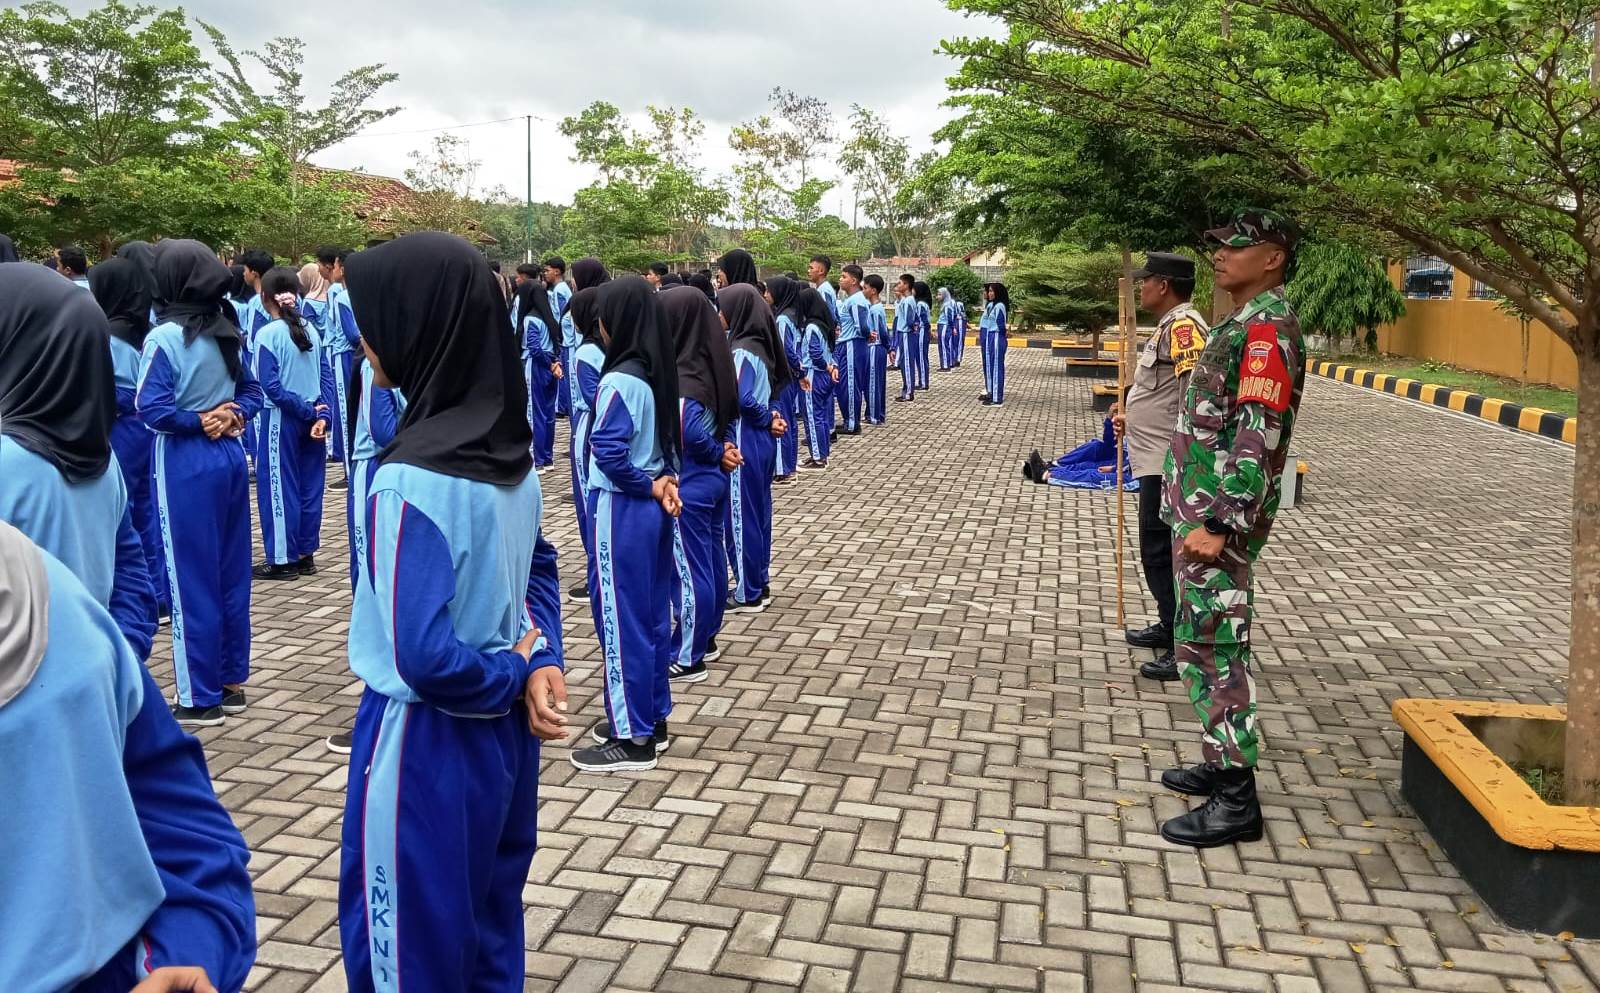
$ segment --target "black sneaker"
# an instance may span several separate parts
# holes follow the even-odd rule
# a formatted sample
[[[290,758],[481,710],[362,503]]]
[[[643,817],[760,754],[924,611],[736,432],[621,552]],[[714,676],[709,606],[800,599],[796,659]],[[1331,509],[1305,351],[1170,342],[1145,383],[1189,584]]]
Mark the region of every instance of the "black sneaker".
[[[225,690],[220,706],[223,713],[229,715],[240,714],[248,708],[248,702],[243,689],[237,690]]]
[[[254,578],[267,581],[288,581],[298,578],[300,574],[297,563],[276,564],[270,563],[262,563],[252,567],[252,574]]]
[[[590,592],[586,583],[580,583],[570,588],[567,592],[567,597],[569,601],[577,603],[587,603],[591,601]]]
[[[708,639],[707,650],[702,661],[708,663],[717,661],[724,655],[723,650],[713,639]]]
[[[302,575],[314,575],[317,571],[317,567],[315,563],[314,555],[307,555],[294,564],[297,574]]]
[[[781,476],[777,476],[773,479],[774,484],[785,484],[794,482],[795,478],[795,473],[792,472]]]
[[[828,464],[826,460],[807,459],[801,466],[802,470],[824,470],[828,468]]]
[[[692,666],[685,666],[676,662],[669,664],[669,682],[690,684],[702,682],[708,678],[709,672],[706,664],[704,660]]]
[[[347,479],[342,478],[329,484],[328,487],[330,490],[341,491],[348,489],[349,483]]]
[[[725,603],[725,613],[729,614],[746,613],[759,613],[765,611],[769,605],[769,600],[761,599],[748,603],[741,602],[731,596]]]
[[[610,740],[604,744],[572,752],[568,759],[574,767],[583,772],[599,773],[648,771],[657,767],[657,750],[652,741],[637,745],[628,740]]]
[[[348,731],[330,735],[325,738],[325,745],[328,750],[336,754],[345,755],[351,754],[353,747],[353,733]]]
[[[996,405],[995,401],[990,398],[985,397],[981,401],[981,405],[988,406],[994,406]]]
[[[979,399],[984,402],[987,403],[992,401],[992,396],[987,393],[979,395]]]
[[[206,708],[179,705],[172,708],[173,716],[182,727],[209,727],[221,725],[225,720],[225,715],[221,706],[217,705]]]
[[[652,742],[658,753],[666,751],[671,743],[669,732],[668,722],[664,720],[657,723],[652,734]],[[598,745],[604,745],[614,739],[611,726],[608,722],[601,721],[591,729],[591,738]]]

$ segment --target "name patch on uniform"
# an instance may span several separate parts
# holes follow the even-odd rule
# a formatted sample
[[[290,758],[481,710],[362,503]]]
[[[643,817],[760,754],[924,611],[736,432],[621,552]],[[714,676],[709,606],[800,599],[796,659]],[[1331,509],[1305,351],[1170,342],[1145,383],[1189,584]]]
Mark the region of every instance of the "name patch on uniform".
[[[1237,399],[1238,403],[1259,402],[1280,413],[1287,409],[1292,399],[1292,382],[1279,348],[1277,328],[1268,322],[1250,325],[1242,359]]]

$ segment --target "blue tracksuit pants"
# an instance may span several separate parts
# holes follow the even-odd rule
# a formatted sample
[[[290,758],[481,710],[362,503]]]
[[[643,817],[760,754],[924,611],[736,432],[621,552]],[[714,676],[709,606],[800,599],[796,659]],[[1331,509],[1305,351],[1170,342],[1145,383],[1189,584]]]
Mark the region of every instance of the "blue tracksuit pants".
[[[347,523],[350,537],[350,554],[351,588],[355,591],[360,565],[368,558],[368,545],[365,510],[372,481],[378,466],[377,459],[357,459],[351,463],[349,485],[346,494]]]
[[[708,642],[721,630],[728,587],[728,562],[724,536],[724,522],[728,512],[729,484],[725,477],[707,482],[714,484],[696,488],[705,492],[682,490],[683,510],[674,523],[673,544],[673,601],[676,618],[669,649],[672,661],[689,668],[704,659]]]
[[[831,435],[834,418],[833,390],[836,385],[826,370],[811,372],[809,376],[812,386],[811,391],[801,391],[801,405],[806,427],[806,440],[811,459],[826,462],[831,449]]]
[[[912,398],[916,389],[914,364],[911,357],[911,352],[913,345],[911,331],[896,332],[896,348],[902,388],[900,394],[902,398]]]
[[[558,348],[564,376],[559,382],[560,387],[554,400],[554,413],[570,416],[573,406],[571,394],[578,386],[575,371],[575,350],[562,345]]]
[[[112,426],[111,443],[123,475],[133,524],[138,532],[148,565],[152,587],[160,608],[164,610],[169,606],[169,599],[160,524],[153,492],[151,461],[155,435],[137,416],[119,416]]]
[[[364,692],[354,724],[340,869],[339,921],[348,989],[353,993],[514,991],[522,989],[525,957],[522,894],[536,846],[538,742],[529,731],[523,704],[495,719],[455,717],[425,704],[394,701],[369,689]]]
[[[597,487],[588,494],[594,552],[589,569],[590,602],[605,674],[605,707],[610,726],[619,738],[649,737],[656,723],[668,717],[671,707],[668,667],[670,663],[672,540],[671,520],[654,500]]]
[[[1004,401],[1005,377],[1005,362],[1008,343],[1006,335],[993,331],[981,331],[980,335],[985,345],[984,366],[987,391],[994,402],[998,404]]]
[[[866,384],[867,368],[864,340],[858,339],[839,343],[836,347],[836,363],[842,374],[836,390],[838,402],[845,431],[859,431]]]
[[[798,467],[799,448],[801,397],[802,391],[797,382],[792,382],[779,393],[776,406],[790,428],[778,439],[774,462],[774,478],[780,478],[792,474]]]
[[[745,461],[731,474],[726,525],[728,544],[728,560],[735,578],[731,596],[741,604],[758,601],[769,582],[772,514],[771,465],[776,441],[766,429],[753,427],[742,421],[736,427],[734,440]]]
[[[569,455],[573,496],[578,528],[588,567],[592,569],[594,560],[593,533],[589,516],[588,489],[588,440],[592,424],[593,413],[580,411],[570,417]]]
[[[328,439],[326,443],[326,450],[329,457],[342,463],[348,476],[350,469],[347,428],[348,396],[353,365],[354,352],[346,351],[326,353],[334,386],[330,415]]]
[[[565,394],[559,387],[565,382],[556,378],[549,368],[543,365],[536,359],[527,359],[525,363],[525,379],[528,389],[528,418],[533,436],[530,453],[536,466],[544,467],[553,464],[553,451],[555,428],[555,417],[559,397]]]
[[[868,387],[866,394],[866,419],[869,423],[880,424],[885,423],[887,402],[886,388],[887,374],[887,348],[882,345],[868,342],[867,349]]]
[[[912,332],[912,340],[911,356],[913,364],[914,384],[916,389],[925,390],[929,388],[929,335],[926,329],[920,329]]]
[[[268,562],[280,565],[296,562],[316,552],[319,546],[326,467],[324,442],[310,438],[310,424],[276,406],[262,410],[256,475],[258,507],[264,550]]]
[[[212,441],[202,436],[158,434],[153,451],[154,485],[172,601],[171,612],[174,664],[179,704],[206,708],[221,703],[224,685],[245,683],[249,675],[250,641],[251,547],[248,476],[242,446],[230,441]]]

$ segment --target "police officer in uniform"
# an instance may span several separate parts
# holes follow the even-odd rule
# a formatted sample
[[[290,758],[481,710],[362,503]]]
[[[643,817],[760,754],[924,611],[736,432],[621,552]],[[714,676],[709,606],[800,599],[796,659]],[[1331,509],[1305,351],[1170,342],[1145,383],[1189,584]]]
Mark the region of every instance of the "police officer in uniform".
[[[1158,658],[1141,666],[1140,674],[1153,680],[1172,681],[1179,679],[1173,648],[1173,622],[1176,600],[1172,553],[1172,531],[1161,516],[1163,469],[1189,376],[1204,346],[1208,330],[1202,315],[1190,304],[1195,282],[1194,261],[1172,253],[1148,253],[1143,267],[1132,274],[1139,286],[1140,308],[1158,318],[1157,331],[1141,352],[1125,402],[1113,411],[1113,425],[1119,439],[1126,436],[1132,470],[1139,483],[1139,549],[1146,582],[1157,605],[1157,623],[1125,633],[1129,645],[1157,650]]]
[[[1174,625],[1176,661],[1202,728],[1203,761],[1198,766],[1166,770],[1160,781],[1172,790],[1207,799],[1204,804],[1161,825],[1166,840],[1200,848],[1261,839],[1264,828],[1254,778],[1260,746],[1251,664],[1252,568],[1269,536],[1281,495],[1280,482],[1304,386],[1304,346],[1298,321],[1283,292],[1297,237],[1286,219],[1268,210],[1240,210],[1229,226],[1207,232],[1207,241],[1215,244],[1215,283],[1242,305],[1214,330],[1192,373],[1165,466],[1163,514],[1173,529],[1178,602]]]

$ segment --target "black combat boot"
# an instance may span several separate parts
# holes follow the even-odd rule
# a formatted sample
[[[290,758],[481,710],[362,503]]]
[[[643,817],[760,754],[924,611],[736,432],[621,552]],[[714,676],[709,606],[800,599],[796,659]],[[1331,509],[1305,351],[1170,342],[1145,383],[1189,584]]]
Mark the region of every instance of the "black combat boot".
[[[1139,669],[1140,675],[1149,679],[1162,682],[1175,681],[1181,678],[1175,660],[1174,650],[1169,647],[1157,659],[1142,663]]]
[[[1213,792],[1220,769],[1208,763],[1202,763],[1190,768],[1175,768],[1164,770],[1160,780],[1163,786],[1172,791],[1192,796],[1208,796]]]
[[[1217,771],[1213,792],[1205,803],[1187,814],[1167,821],[1161,827],[1161,834],[1168,842],[1199,848],[1207,848],[1236,843],[1260,840],[1263,835],[1263,818],[1255,790],[1254,768],[1235,768]]]
[[[1125,632],[1126,641],[1130,646],[1160,650],[1172,648],[1173,642],[1173,632],[1171,626],[1158,622],[1141,629],[1130,629]]]

